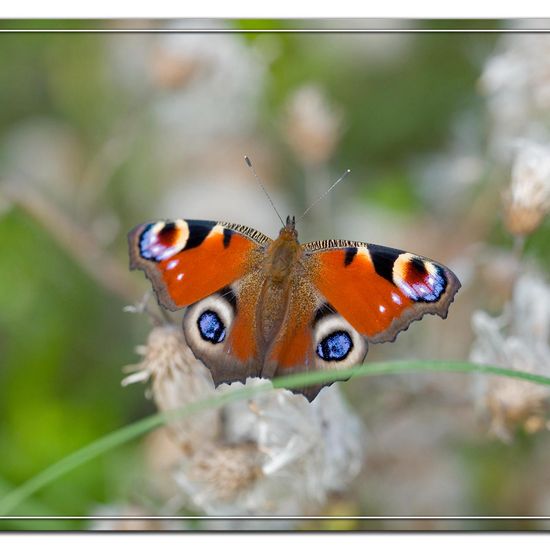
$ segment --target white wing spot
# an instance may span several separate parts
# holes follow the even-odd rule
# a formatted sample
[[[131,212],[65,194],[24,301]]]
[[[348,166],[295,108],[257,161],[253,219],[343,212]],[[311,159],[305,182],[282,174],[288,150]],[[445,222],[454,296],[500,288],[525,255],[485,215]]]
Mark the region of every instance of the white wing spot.
[[[180,260],[173,260],[169,262],[166,269],[169,270],[173,269],[178,265],[179,261]]]
[[[402,302],[400,296],[394,292],[392,292],[392,298],[393,302],[397,304],[401,304]]]
[[[183,279],[184,275],[183,273],[179,273],[176,278],[179,282],[180,281]]]
[[[384,313],[386,309],[383,305],[379,305],[379,311],[382,313]]]

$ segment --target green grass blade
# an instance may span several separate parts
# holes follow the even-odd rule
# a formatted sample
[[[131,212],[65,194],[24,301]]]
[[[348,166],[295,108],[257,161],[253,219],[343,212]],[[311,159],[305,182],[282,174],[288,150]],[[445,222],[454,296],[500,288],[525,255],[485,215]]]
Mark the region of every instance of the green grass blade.
[[[188,405],[176,411],[154,414],[106,435],[69,455],[45,469],[16,488],[0,499],[0,515],[6,515],[36,492],[77,467],[97,457],[174,419],[187,417],[205,409],[219,407],[230,402],[248,398],[273,388],[300,388],[306,386],[346,379],[353,376],[374,376],[426,371],[437,372],[465,372],[508,377],[550,386],[550,377],[498,367],[474,364],[465,362],[431,362],[421,361],[407,362],[372,363],[351,368],[342,372],[334,371],[301,373],[276,379],[271,382],[245,388],[232,389]]]

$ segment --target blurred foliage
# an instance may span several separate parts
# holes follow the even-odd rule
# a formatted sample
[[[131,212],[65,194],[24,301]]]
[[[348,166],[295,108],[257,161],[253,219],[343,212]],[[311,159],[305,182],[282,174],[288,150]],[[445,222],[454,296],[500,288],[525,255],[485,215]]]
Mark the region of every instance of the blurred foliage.
[[[16,206],[0,213],[0,242],[3,246],[0,273],[0,397],[0,495],[66,454],[108,432],[153,411],[153,405],[143,397],[143,387],[120,388],[121,367],[136,360],[133,348],[144,340],[148,326],[144,319],[121,312],[126,302],[98,286],[27,212]],[[422,200],[410,170],[412,160],[445,147],[455,120],[464,110],[484,118],[483,104],[475,86],[485,59],[492,51],[497,37],[491,34],[416,34],[398,54],[385,58],[382,51],[361,57],[343,55],[334,34],[246,34],[242,40],[248,48],[275,52],[261,96],[259,134],[277,148],[284,161],[281,181],[293,182],[303,177],[302,169],[289,152],[281,135],[280,114],[291,92],[304,83],[315,82],[325,90],[332,101],[345,108],[345,131],[333,158],[337,173],[349,165],[355,174],[350,183],[359,201],[376,205],[408,217],[429,206]],[[9,161],[1,144],[20,122],[47,117],[69,126],[90,158],[113,132],[113,121],[139,107],[134,96],[114,82],[107,67],[110,45],[118,37],[99,34],[43,34],[0,34],[0,168]],[[21,508],[20,514],[90,514],[100,503],[125,502],[129,496],[137,497],[144,480],[138,442],[99,459],[44,490]],[[145,216],[156,190],[141,191],[155,176],[150,154],[150,139],[144,131],[132,145],[131,157],[117,169],[98,204],[115,212],[122,228],[109,250],[126,266],[126,230]],[[506,489],[509,474],[529,451],[527,443],[515,447],[479,445],[462,450],[472,489],[472,514],[509,513],[499,496]],[[548,227],[529,242],[529,250],[549,262]],[[333,514],[366,513],[358,503],[344,500],[328,507]],[[356,522],[340,523],[327,520],[320,528],[355,528]],[[83,524],[57,520],[46,528],[74,528]],[[21,528],[23,523],[15,521],[0,523],[0,528]],[[494,242],[506,243],[498,226],[494,229]],[[353,48],[361,47],[356,34],[343,38],[354,42]],[[281,22],[262,22],[263,26],[281,27]],[[48,26],[72,26],[68,23],[48,22]],[[238,23],[255,29],[256,21]]]

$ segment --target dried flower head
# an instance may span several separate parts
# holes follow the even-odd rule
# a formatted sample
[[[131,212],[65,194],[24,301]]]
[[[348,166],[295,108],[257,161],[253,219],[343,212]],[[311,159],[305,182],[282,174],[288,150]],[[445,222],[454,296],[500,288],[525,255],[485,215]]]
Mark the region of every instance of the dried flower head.
[[[337,385],[322,390],[314,402],[310,403],[302,396],[283,389],[257,394],[247,400],[230,403],[219,409],[211,409],[170,424],[170,430],[181,450],[179,460],[171,461],[174,484],[180,492],[179,504],[213,515],[261,515],[272,514],[299,515],[318,511],[331,492],[342,490],[359,472],[364,456],[364,433],[359,421],[342,400]],[[137,349],[144,358],[135,372],[125,379],[125,383],[152,379],[152,391],[155,401],[161,410],[173,409],[208,396],[225,392],[243,384],[223,385],[215,389],[209,372],[203,364],[195,359],[184,338],[181,329],[170,325],[153,328],[146,345]],[[268,383],[264,380],[248,379],[245,388]]]
[[[483,311],[476,311],[472,318],[476,339],[471,350],[470,359],[477,363],[495,365],[517,370],[550,376],[550,287],[537,276],[526,274],[521,277],[516,284],[512,301],[507,311],[500,317],[492,317]],[[478,379],[477,391],[480,402],[491,417],[491,432],[506,441],[511,439],[512,429],[520,424],[528,431],[545,426],[543,416],[550,393],[547,387],[527,382],[498,377],[483,377]]]
[[[244,443],[237,445],[223,445],[205,446],[194,456],[193,461],[184,468],[180,468],[179,474],[176,472],[176,480],[188,493],[193,495],[194,504],[202,508],[208,508],[210,502],[231,502],[241,493],[249,488],[261,475],[260,462],[261,454],[254,443]]]
[[[141,363],[131,368],[134,372],[125,378],[122,383],[126,385],[134,382],[152,380],[152,394],[159,409],[165,411],[174,410],[193,402],[214,394],[214,386],[210,373],[203,363],[197,360],[186,343],[182,329],[173,325],[165,325],[152,328],[145,346],[138,346],[136,350],[143,358]],[[169,426],[185,452],[191,453],[203,442],[216,440],[219,433],[221,420],[218,411],[214,409],[198,413],[192,417],[173,421]]]
[[[550,210],[550,146],[545,146],[525,140],[521,145],[513,166],[511,185],[504,195],[504,210],[506,227],[513,235],[522,236],[532,233],[540,224],[545,216]]]
[[[338,110],[331,106],[320,88],[312,85],[308,85],[300,88],[292,95],[288,103],[285,124],[285,131],[287,140],[297,157],[305,164],[320,164],[326,162],[332,155],[340,137],[341,131],[342,115]]]
[[[202,457],[210,456],[209,460],[195,456],[192,465],[182,463],[175,478],[188,496],[192,505],[213,515],[302,515],[318,511],[332,491],[342,491],[359,471],[364,457],[364,435],[361,424],[344,403],[336,385],[323,390],[312,404],[303,397],[283,389],[256,395],[248,400],[231,403],[223,408],[224,427],[222,441],[215,450],[206,447]],[[245,387],[252,387],[266,382],[248,378]],[[228,391],[227,386],[219,391]]]

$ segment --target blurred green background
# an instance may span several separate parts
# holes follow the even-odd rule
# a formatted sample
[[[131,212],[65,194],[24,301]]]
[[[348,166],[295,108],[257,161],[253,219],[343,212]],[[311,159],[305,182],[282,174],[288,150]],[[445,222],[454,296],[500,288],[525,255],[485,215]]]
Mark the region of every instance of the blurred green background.
[[[123,312],[123,306],[138,300],[148,285],[140,273],[127,273],[126,231],[144,220],[174,216],[220,218],[252,226],[274,236],[278,221],[241,160],[248,153],[281,210],[298,214],[348,167],[353,172],[299,228],[306,240],[334,237],[371,241],[416,251],[459,267],[471,242],[482,241],[508,247],[496,210],[495,167],[485,160],[491,118],[478,81],[500,38],[498,34],[471,33],[461,34],[166,34],[0,34],[0,363],[0,495],[8,491],[58,459],[112,430],[155,411],[140,384],[121,388],[122,367],[139,361],[133,349],[144,341],[150,326],[146,317]],[[425,448],[443,446],[460,466],[461,478],[451,482],[466,489],[459,506],[451,496],[446,512],[490,515],[534,512],[526,492],[525,463],[546,434],[518,438],[512,446],[489,439],[471,417],[472,403],[459,404],[467,419],[445,439],[436,439]],[[89,463],[41,491],[17,510],[18,514],[87,515],[102,506],[135,501],[148,505],[142,442],[136,441]],[[407,332],[401,343],[371,350],[372,358],[467,358],[470,339],[469,317],[480,296],[467,288],[454,313],[452,307],[447,332],[432,320]],[[367,426],[385,426],[385,409],[401,398],[410,417],[432,396],[433,415],[448,408],[445,391],[395,380],[341,385]],[[327,506],[328,513],[393,515],[392,501],[376,496],[385,486],[370,487],[368,468],[352,491]],[[0,528],[82,528],[88,523],[61,520],[44,523],[2,521]],[[546,229],[534,239],[533,254],[545,257]],[[389,524],[352,522],[348,527],[392,528]],[[227,28],[254,27],[254,21],[227,23]],[[427,513],[410,498],[410,514]],[[311,522],[304,527],[339,528],[322,522]],[[471,163],[449,166],[454,157],[467,158]],[[422,415],[425,430],[430,430],[429,413]],[[462,395],[464,380],[452,382]],[[307,110],[321,98],[320,108]]]

